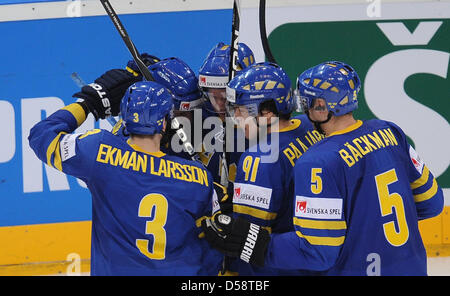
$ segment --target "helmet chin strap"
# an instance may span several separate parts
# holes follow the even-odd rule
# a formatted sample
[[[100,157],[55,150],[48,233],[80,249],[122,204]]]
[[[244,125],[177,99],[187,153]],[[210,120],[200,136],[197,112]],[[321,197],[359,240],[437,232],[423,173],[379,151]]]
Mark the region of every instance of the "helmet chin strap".
[[[327,117],[327,119],[323,121],[316,121],[312,120],[310,116],[309,111],[306,111],[308,112],[304,112],[307,114],[308,118],[314,125],[317,131],[322,134],[325,135],[325,133],[321,127],[321,124],[327,123],[332,117],[333,116],[332,112],[329,111]]]

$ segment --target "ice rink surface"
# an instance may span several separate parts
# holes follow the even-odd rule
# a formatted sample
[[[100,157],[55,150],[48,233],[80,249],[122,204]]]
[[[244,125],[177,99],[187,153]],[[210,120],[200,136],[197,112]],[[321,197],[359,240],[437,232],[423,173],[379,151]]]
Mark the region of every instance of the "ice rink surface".
[[[428,274],[431,276],[450,276],[450,257],[430,257],[427,262],[428,266]]]
[[[428,268],[428,275],[431,276],[450,276],[450,257],[429,257],[427,262]],[[87,273],[82,273],[81,276],[88,276],[91,274]]]

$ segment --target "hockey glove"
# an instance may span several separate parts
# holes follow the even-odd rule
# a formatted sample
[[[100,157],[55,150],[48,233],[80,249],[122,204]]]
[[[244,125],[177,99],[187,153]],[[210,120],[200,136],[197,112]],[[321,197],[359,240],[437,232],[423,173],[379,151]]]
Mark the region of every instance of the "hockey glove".
[[[216,192],[218,198],[218,202],[220,207],[220,212],[227,215],[231,214],[233,210],[233,205],[232,201],[233,199],[233,193],[234,191],[232,182],[229,182],[228,188],[225,187],[216,182],[214,182],[214,189]]]
[[[267,247],[270,241],[270,235],[268,231],[255,224],[249,222],[241,217],[235,218],[222,214],[218,214],[213,220],[207,218],[202,221],[202,226],[205,233],[205,237],[210,245],[226,255],[232,257],[237,257],[246,262],[258,266],[264,266],[265,255],[267,251]]]
[[[141,80],[140,78],[135,76],[127,70],[119,69],[114,69],[108,71],[98,78],[91,84],[83,86],[80,92],[75,93],[73,96],[84,100],[90,112],[92,112],[96,120],[105,118],[111,116],[118,116],[120,109],[120,102],[128,87],[132,85],[132,84]]]

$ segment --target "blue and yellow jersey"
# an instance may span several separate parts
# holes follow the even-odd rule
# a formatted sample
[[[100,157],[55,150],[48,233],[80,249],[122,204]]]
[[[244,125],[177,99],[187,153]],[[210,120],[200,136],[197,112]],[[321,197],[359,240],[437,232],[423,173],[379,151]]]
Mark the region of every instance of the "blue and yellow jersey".
[[[234,185],[233,206],[234,215],[243,217],[251,222],[261,226],[273,233],[279,233],[293,230],[292,221],[292,202],[294,195],[294,186],[292,176],[295,163],[312,145],[320,141],[323,137],[313,127],[305,114],[292,119],[290,126],[277,132],[269,134],[266,141],[260,142],[256,145],[251,147],[241,156]],[[273,275],[280,274],[279,271],[263,268],[250,267],[240,263],[238,270],[241,275],[253,274],[262,274]]]
[[[427,275],[426,254],[418,228],[418,220],[437,216],[443,210],[443,193],[429,169],[408,142],[402,130],[393,123],[375,119],[363,122],[359,121],[348,128],[332,134],[314,146],[297,161],[294,171],[295,185],[295,197],[292,221],[296,231],[273,235],[267,256],[266,265],[294,269],[298,268],[318,271],[325,275]]]
[[[30,145],[40,159],[50,166],[81,179],[86,183],[92,195],[92,228],[91,275],[217,275],[222,257],[220,253],[211,249],[205,240],[197,238],[201,232],[200,219],[204,216],[210,216],[212,212],[213,182],[211,175],[200,165],[194,162],[160,152],[148,153],[125,139],[114,135],[108,131],[96,129],[82,134],[71,134],[85,120],[86,115],[80,104],[71,104],[53,114],[33,127],[29,137]]]

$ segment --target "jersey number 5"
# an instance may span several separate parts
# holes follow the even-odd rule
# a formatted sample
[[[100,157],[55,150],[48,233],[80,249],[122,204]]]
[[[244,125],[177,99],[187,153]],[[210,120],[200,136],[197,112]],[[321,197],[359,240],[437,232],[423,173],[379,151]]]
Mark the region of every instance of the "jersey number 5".
[[[323,190],[322,179],[320,175],[322,172],[322,168],[312,168],[311,171],[311,186],[310,188],[312,193],[316,194],[320,194],[322,191]]]
[[[164,228],[167,220],[168,206],[167,198],[160,194],[152,193],[143,197],[139,205],[138,214],[139,217],[151,217],[154,206],[155,208],[153,220],[146,222],[145,234],[153,234],[153,244],[152,251],[149,250],[149,240],[143,239],[136,239],[136,245],[140,252],[151,259],[157,260],[161,260],[165,259],[166,241],[166,232]]]
[[[390,193],[388,187],[389,185],[398,181],[397,175],[395,169],[390,170],[375,176],[375,180],[377,189],[381,213],[382,217],[392,214],[395,208],[395,215],[398,227],[398,232],[396,229],[394,221],[387,222],[383,224],[383,228],[386,239],[392,245],[396,247],[403,245],[409,239],[409,230],[406,219],[404,206],[402,196],[397,193]]]

